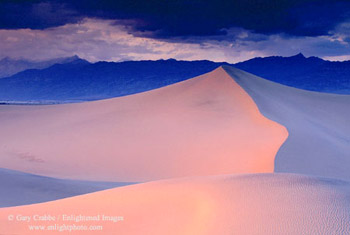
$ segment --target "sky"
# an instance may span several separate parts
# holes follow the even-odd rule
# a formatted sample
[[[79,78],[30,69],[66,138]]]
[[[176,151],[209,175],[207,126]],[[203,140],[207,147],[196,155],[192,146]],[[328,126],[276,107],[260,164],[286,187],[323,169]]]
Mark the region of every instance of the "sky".
[[[56,0],[49,1],[41,0],[0,0],[0,58],[6,57],[42,60],[75,55],[93,62],[98,61],[152,60],[173,58],[183,60],[203,60],[224,61],[232,63],[246,60],[255,57],[276,56],[291,56],[301,52],[306,56],[316,56],[329,60],[350,60],[350,0],[217,0],[213,1],[205,0]]]

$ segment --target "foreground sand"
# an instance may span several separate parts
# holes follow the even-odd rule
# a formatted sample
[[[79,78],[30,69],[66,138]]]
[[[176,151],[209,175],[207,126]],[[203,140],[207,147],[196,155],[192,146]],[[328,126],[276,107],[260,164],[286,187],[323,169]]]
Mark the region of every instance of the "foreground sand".
[[[223,68],[218,68],[212,72],[171,86],[131,96],[86,103],[45,106],[0,106],[0,167],[48,176],[75,179],[119,181],[131,181],[136,182],[186,176],[201,176],[221,174],[273,172],[275,155],[288,134],[285,128],[261,115],[256,105],[246,92],[227,74]]]
[[[199,235],[204,234],[280,234],[350,234],[350,186],[348,182],[296,175],[282,174],[253,174],[251,175],[204,177],[162,181],[123,187],[46,203],[12,208],[0,209],[0,234],[61,234],[57,231],[30,231],[28,225],[35,225],[47,226],[57,224],[57,226],[65,225],[86,225],[88,229],[92,224],[95,230],[99,224],[103,226],[103,231],[76,231],[75,234],[148,234],[152,235],[165,234]],[[63,214],[70,216],[74,215],[95,216],[99,215],[122,216],[124,220],[116,222],[106,221],[85,222],[63,221]],[[60,217],[60,221],[38,221],[22,222],[16,221],[17,215],[25,216],[48,215]],[[14,215],[14,221],[8,221],[9,215]]]
[[[6,207],[24,205],[49,201],[65,198],[112,188],[128,185],[130,183],[116,182],[84,181],[70,180],[66,180],[41,176],[6,169],[0,168],[0,207]]]

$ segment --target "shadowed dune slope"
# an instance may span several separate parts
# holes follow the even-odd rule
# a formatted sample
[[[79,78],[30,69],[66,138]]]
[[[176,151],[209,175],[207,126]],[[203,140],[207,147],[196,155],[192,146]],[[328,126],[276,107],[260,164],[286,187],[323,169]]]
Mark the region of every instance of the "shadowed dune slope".
[[[264,117],[248,94],[220,67],[214,71],[192,79],[159,89],[130,96],[87,103],[44,106],[0,106],[0,166],[7,168],[48,176],[76,179],[119,181],[131,181],[136,182],[176,177],[239,173],[273,172],[275,154],[288,135],[284,127]]]
[[[0,207],[16,206],[50,201],[74,196],[117,187],[128,185],[128,183],[99,182],[87,181],[65,180],[29,174],[11,170],[0,168]]]
[[[103,226],[103,231],[84,231],[84,234],[167,234],[199,235],[206,234],[331,234],[350,234],[350,195],[348,182],[296,175],[284,174],[254,174],[237,176],[223,176],[161,181],[123,187],[42,204],[0,209],[0,234],[52,234],[47,231],[29,231],[28,225],[37,225],[46,226],[57,224],[94,226],[98,225]],[[62,216],[60,222],[46,221],[33,221],[29,222],[8,221],[8,215],[25,215],[29,216],[42,215],[83,215],[96,216],[100,214],[100,220],[102,216],[101,211],[104,215],[123,216],[124,220],[114,223],[109,221],[92,221],[84,222],[68,221],[62,222]]]
[[[350,179],[350,127],[349,123],[350,119],[350,95],[338,95],[306,91],[281,85],[228,66],[223,67],[235,80],[253,99],[258,106],[261,113],[268,118],[277,122],[284,126],[288,129],[289,135],[286,141],[281,147],[276,156],[275,167],[275,172],[287,172],[317,175],[337,178]]]

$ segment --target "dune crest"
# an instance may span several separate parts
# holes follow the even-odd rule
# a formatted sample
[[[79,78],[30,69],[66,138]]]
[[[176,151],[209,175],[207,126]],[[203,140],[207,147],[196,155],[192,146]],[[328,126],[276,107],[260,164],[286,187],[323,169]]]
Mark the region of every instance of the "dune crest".
[[[254,174],[252,175],[204,177],[161,181],[123,187],[42,204],[0,209],[0,234],[52,234],[47,231],[30,231],[28,225],[34,225],[49,226],[53,224],[71,224],[91,226],[102,225],[104,230],[94,231],[83,231],[84,234],[175,234],[191,235],[218,234],[345,234],[350,233],[350,189],[349,182],[288,174]],[[41,215],[78,215],[101,216],[102,211],[104,215],[122,216],[123,220],[118,222],[96,221],[91,222],[61,221],[39,221],[24,222],[16,221],[8,221],[8,215],[24,215],[28,216]]]
[[[282,145],[276,156],[275,165],[275,172],[297,173],[350,180],[350,174],[349,168],[350,164],[350,127],[349,123],[350,111],[350,95],[339,95],[307,91],[286,86],[266,80],[243,71],[227,66],[223,67],[250,96],[255,102],[262,114],[268,118],[279,123],[287,128],[289,133],[288,139]]]
[[[248,94],[221,67],[213,71],[192,79],[152,91],[124,97],[85,103],[44,106],[0,106],[0,166],[7,168],[48,176],[76,179],[120,181],[132,181],[136,182],[176,177],[239,173],[250,173],[273,172],[275,155],[288,134],[284,127],[264,117]]]

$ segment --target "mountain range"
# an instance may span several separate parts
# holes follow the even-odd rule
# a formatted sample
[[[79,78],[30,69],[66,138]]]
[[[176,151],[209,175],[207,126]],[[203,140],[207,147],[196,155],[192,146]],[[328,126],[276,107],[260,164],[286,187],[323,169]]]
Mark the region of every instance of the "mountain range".
[[[74,102],[103,99],[133,94],[158,88],[188,79],[210,71],[220,66],[229,64],[224,62],[220,63],[205,60],[199,61],[179,61],[172,59],[167,60],[147,61],[103,62],[91,63],[76,56],[41,62],[30,69],[25,70],[8,77],[0,79],[0,99],[2,103],[13,102],[53,103],[58,102]],[[340,62],[333,62],[314,57],[306,57],[301,54],[289,57],[280,57],[276,56],[261,58],[256,58],[235,64],[233,66],[269,80],[289,86],[306,90],[342,94],[350,94],[350,61]],[[10,59],[3,59],[0,66],[6,67],[2,73],[18,70],[25,68],[21,65],[27,63],[16,61],[12,63]]]
[[[298,55],[287,57],[274,56],[262,58],[256,58],[243,62],[235,64],[234,66],[245,71],[275,82],[289,86],[307,90],[343,94],[350,94],[350,61],[338,62],[328,61],[315,57],[310,57],[306,58],[303,54],[299,53]]]
[[[34,61],[22,59],[15,59],[7,57],[4,58],[0,60],[0,78],[8,77],[25,70],[30,69],[42,69],[47,68],[55,64],[63,64],[71,62],[79,58],[75,54],[75,56],[69,57],[57,58],[48,60],[40,61]]]

